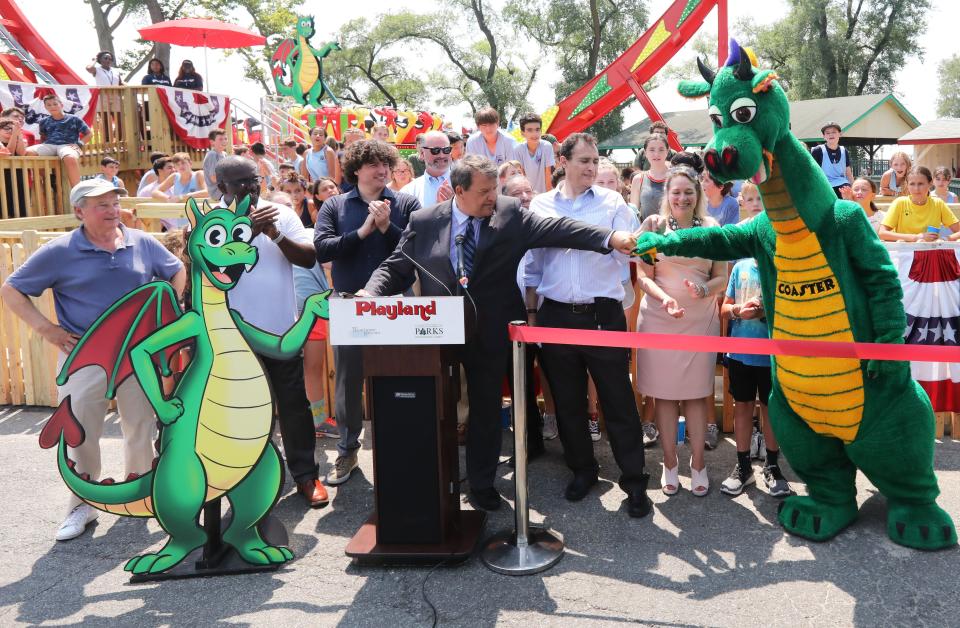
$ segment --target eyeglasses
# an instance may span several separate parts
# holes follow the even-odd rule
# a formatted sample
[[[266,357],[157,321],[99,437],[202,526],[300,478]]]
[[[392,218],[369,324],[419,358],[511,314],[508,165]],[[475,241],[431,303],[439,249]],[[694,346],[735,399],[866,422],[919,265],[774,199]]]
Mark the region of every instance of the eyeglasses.
[[[428,150],[432,155],[438,155],[442,153],[446,155],[451,153],[453,149],[449,147],[424,147],[424,150]]]
[[[261,183],[263,179],[261,176],[254,176],[245,178],[232,180],[225,180],[223,185],[237,187],[258,187]]]

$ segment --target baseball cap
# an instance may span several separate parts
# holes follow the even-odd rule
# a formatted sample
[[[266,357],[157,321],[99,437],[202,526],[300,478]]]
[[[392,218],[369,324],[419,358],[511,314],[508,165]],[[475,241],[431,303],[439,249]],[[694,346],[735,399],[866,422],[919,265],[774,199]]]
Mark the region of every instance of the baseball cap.
[[[76,185],[71,190],[69,199],[72,207],[78,206],[82,200],[88,197],[96,197],[111,192],[115,192],[122,196],[127,196],[126,190],[114,186],[112,182],[98,178],[94,178],[82,181]]]
[[[824,124],[821,128],[821,134],[825,132],[828,128],[836,128],[838,132],[842,132],[842,128],[839,123],[831,121]]]

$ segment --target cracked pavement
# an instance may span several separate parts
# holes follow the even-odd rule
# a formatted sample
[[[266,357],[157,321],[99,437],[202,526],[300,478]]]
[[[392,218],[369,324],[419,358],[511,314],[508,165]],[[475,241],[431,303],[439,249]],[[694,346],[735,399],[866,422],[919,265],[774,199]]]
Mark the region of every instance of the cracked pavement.
[[[885,537],[886,502],[861,474],[858,478],[861,519],[835,539],[821,545],[786,535],[776,523],[777,501],[755,486],[733,499],[716,490],[736,460],[730,434],[707,457],[712,492],[701,500],[690,495],[687,463],[681,463],[681,492],[670,499],[659,492],[660,449],[646,450],[655,512],[643,520],[629,520],[616,483],[617,471],[606,439],[594,446],[601,466],[601,482],[584,501],[571,505],[561,496],[568,477],[558,440],[547,442],[547,455],[530,465],[531,521],[548,525],[563,536],[568,550],[558,565],[541,574],[516,578],[491,573],[476,557],[457,567],[372,567],[352,565],[343,548],[373,507],[372,457],[366,437],[357,476],[330,491],[332,504],[316,511],[305,508],[288,480],[274,513],[286,529],[296,559],[278,572],[130,585],[122,566],[131,556],[161,545],[166,536],[155,522],[103,515],[79,539],[57,544],[52,538],[64,514],[67,492],[56,472],[53,452],[39,449],[37,437],[50,409],[0,406],[0,440],[5,481],[0,484],[3,568],[0,577],[0,625],[116,625],[293,626],[364,626],[397,628],[432,624],[432,611],[420,595],[423,582],[443,626],[613,626],[627,623],[648,626],[937,626],[958,624],[954,597],[960,562],[958,548],[928,554],[898,546]],[[947,438],[936,446],[936,466],[942,493],[938,503],[960,520],[960,443]],[[123,467],[120,431],[116,416],[109,417],[103,438],[104,476],[119,477]],[[484,536],[512,526],[512,470],[502,464],[498,487],[510,503],[488,517]],[[322,475],[337,455],[332,439],[321,439],[317,447]],[[792,488],[803,493],[803,487],[784,464]]]

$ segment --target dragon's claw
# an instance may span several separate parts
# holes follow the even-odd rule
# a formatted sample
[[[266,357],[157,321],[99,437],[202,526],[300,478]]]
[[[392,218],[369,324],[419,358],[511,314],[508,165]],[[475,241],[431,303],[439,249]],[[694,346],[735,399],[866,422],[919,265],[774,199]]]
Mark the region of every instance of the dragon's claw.
[[[241,546],[234,546],[239,555],[246,561],[252,564],[268,565],[269,564],[281,564],[293,559],[293,553],[289,548],[281,546],[272,546],[262,541],[258,542],[251,542]]]
[[[856,518],[858,511],[855,503],[843,505],[830,504],[818,501],[806,496],[790,496],[782,503],[778,511],[778,517],[781,524],[788,532],[815,541],[824,541],[830,539],[853,522]]]
[[[890,504],[888,515],[888,535],[894,542],[909,547],[926,550],[935,550],[957,545],[957,533],[951,517],[935,504],[925,504],[917,505],[895,502]]]

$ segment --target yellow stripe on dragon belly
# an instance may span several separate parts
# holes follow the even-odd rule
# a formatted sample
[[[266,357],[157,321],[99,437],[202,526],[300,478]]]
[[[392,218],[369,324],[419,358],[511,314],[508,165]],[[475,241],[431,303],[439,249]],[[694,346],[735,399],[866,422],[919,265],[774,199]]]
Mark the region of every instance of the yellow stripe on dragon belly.
[[[808,231],[799,239],[778,235],[774,262],[778,272],[775,290],[774,324],[771,338],[778,339],[850,342],[854,340],[843,296],[838,281],[829,268],[816,235]],[[816,432],[837,437],[848,443],[855,438],[862,416],[864,399],[863,380],[859,361],[855,359],[815,358],[792,356],[777,356],[776,361],[778,383],[791,408]]]

